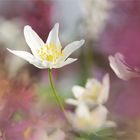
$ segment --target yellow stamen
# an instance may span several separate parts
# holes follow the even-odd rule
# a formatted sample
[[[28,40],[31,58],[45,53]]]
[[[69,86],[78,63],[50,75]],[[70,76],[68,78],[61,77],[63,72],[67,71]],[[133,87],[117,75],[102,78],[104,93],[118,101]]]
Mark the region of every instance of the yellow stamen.
[[[44,60],[54,63],[56,63],[58,58],[61,56],[63,56],[63,52],[61,50],[62,47],[61,46],[57,46],[53,43],[50,43],[50,45],[45,44],[45,45],[41,47],[38,51],[38,54],[42,60]]]
[[[98,97],[101,92],[101,86],[99,85],[94,85],[92,88],[87,90],[86,93],[85,95],[84,93],[84,98],[90,98],[94,100],[97,100]]]
[[[80,125],[83,126],[89,125],[91,123],[89,118],[79,118],[78,120]]]

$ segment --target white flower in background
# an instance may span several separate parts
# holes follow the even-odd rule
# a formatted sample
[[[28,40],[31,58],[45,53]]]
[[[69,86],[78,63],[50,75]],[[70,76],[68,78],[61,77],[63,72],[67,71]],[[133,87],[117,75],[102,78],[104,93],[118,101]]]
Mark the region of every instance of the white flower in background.
[[[53,132],[49,135],[47,133],[44,129],[39,129],[36,131],[35,132],[34,136],[33,134],[34,139],[32,140],[65,140],[65,133],[61,130],[59,129]]]
[[[82,5],[84,16],[84,21],[86,21],[87,34],[89,38],[93,38],[95,39],[99,36],[100,32],[104,29],[106,21],[109,19],[110,11],[112,9],[113,5],[110,0],[83,0],[83,7]]]
[[[7,19],[0,17],[0,29],[1,27],[0,32],[0,48],[4,48],[2,47],[13,49],[16,47],[14,46],[20,46],[21,49],[25,49],[25,42],[23,37],[22,34],[21,26],[20,26],[21,21],[18,19],[7,20]],[[11,55],[10,54],[7,58],[6,56],[5,64],[8,69],[6,70],[8,70],[10,75],[13,76],[14,76],[21,67],[25,64],[23,60],[22,62],[21,60],[16,58]]]
[[[75,112],[76,113],[66,112],[66,116],[68,120],[76,131],[89,132],[94,133],[102,129],[110,127],[114,127],[115,125],[115,123],[111,121],[108,121],[107,119],[107,115],[108,111],[107,110],[104,106],[100,105],[96,108],[90,111],[90,110],[86,104],[81,103],[81,104],[78,105]]]
[[[110,66],[114,72],[120,79],[124,80],[128,80],[132,78],[139,77],[140,77],[140,71],[134,69],[129,67],[128,64],[127,65],[124,59],[124,57],[121,53],[117,53],[113,56],[110,56],[108,57],[110,65]]]
[[[85,88],[80,86],[74,86],[72,89],[74,96],[77,99],[71,99],[71,98],[66,100],[66,102],[70,104],[77,105],[81,102],[84,102],[90,105],[100,104],[104,104],[107,100],[109,95],[110,82],[109,78],[109,74],[106,74],[103,78],[102,82],[101,82],[96,79],[89,79],[86,84]]]
[[[19,42],[24,44],[25,45],[24,41],[25,43],[23,36],[22,38],[22,33],[20,23],[23,22],[18,19],[7,20],[7,19],[0,17],[0,28],[1,26],[0,35],[0,44],[3,44],[3,46],[9,47],[11,48],[16,46],[14,45],[19,45]],[[9,33],[9,34],[7,33],[8,31]]]
[[[50,32],[47,40],[45,44],[38,35],[33,31],[31,27],[27,25],[27,26],[24,27],[24,33],[25,39],[31,50],[33,54],[23,51],[19,51],[13,50],[8,49],[10,52],[24,59],[35,66],[42,69],[47,68],[59,68],[71,63],[77,60],[78,59],[68,58],[75,50],[79,48],[84,44],[84,40],[77,41],[73,42],[66,46],[63,50],[58,37],[59,25],[57,22]]]

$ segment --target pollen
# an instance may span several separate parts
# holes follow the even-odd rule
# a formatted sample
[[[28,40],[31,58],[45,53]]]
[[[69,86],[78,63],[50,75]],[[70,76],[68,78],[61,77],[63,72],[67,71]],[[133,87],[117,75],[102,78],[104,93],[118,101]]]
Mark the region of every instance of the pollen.
[[[45,44],[45,45],[41,47],[38,51],[38,54],[42,60],[44,60],[54,63],[56,63],[58,58],[59,58],[64,55],[63,54],[63,53],[61,49],[63,48],[61,46],[57,46],[53,43],[52,43],[49,45]]]

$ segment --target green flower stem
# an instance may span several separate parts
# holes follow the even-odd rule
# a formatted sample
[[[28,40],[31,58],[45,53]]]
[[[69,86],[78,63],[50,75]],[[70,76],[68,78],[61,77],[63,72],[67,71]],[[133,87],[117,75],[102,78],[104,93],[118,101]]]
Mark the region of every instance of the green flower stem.
[[[57,102],[61,109],[64,114],[65,114],[65,110],[62,103],[61,102],[58,96],[57,95],[56,91],[55,90],[52,78],[52,74],[51,69],[48,69],[49,78],[52,90],[55,98],[56,98]]]

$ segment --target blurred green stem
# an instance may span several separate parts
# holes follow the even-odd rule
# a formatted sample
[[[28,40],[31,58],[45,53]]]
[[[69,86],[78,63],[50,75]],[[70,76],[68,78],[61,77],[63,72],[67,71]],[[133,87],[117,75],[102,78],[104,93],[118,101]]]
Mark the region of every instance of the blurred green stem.
[[[65,110],[62,103],[61,102],[58,96],[57,95],[56,91],[55,90],[52,78],[52,73],[51,69],[48,69],[49,78],[51,86],[54,96],[55,97],[57,102],[61,109],[64,114]]]
[[[86,47],[83,47],[83,51],[82,51],[80,60],[81,62],[81,68],[82,66],[81,73],[81,78],[83,79],[80,79],[80,84],[84,85],[87,80],[87,77],[88,79],[91,75],[91,70],[93,66],[94,62],[93,64],[93,56],[94,58],[93,53],[93,41],[87,38],[87,40],[85,44]]]

